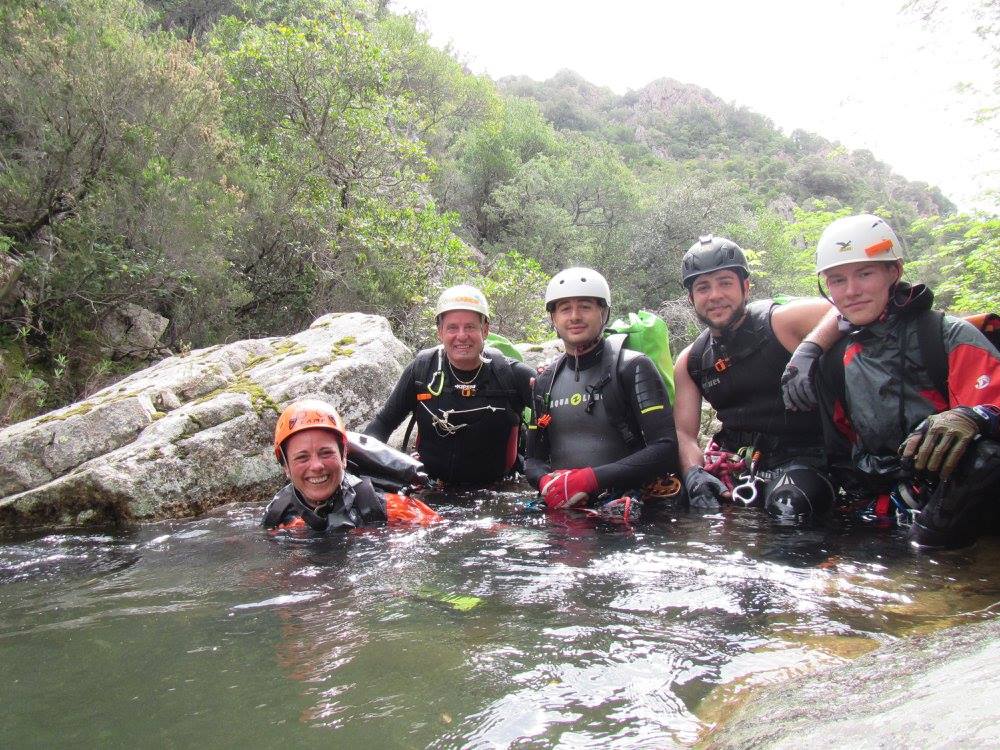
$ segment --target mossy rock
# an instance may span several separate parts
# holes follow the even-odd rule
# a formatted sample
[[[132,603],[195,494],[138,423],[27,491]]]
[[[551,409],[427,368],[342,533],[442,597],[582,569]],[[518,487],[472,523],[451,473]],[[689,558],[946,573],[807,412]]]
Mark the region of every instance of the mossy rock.
[[[87,414],[95,408],[92,403],[84,402],[73,408],[57,414],[50,414],[43,417],[38,420],[38,424],[43,424],[55,421],[63,421],[76,416]],[[127,396],[123,396],[120,398],[127,398]]]
[[[290,339],[282,339],[282,340],[274,342],[271,345],[275,352],[287,356],[292,356],[305,353],[307,351],[306,347]]]

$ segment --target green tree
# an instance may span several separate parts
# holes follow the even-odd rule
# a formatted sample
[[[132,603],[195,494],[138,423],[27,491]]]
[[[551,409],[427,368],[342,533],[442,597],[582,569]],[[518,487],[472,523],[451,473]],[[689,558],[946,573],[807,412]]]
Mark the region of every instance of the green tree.
[[[497,99],[489,116],[483,121],[467,130],[455,144],[452,164],[458,179],[444,181],[448,186],[447,195],[437,194],[443,209],[457,211],[462,217],[466,236],[478,245],[500,240],[502,228],[491,216],[487,209],[494,192],[515,178],[523,166],[536,156],[554,152],[558,140],[551,126],[545,122],[534,103],[516,99],[503,100]]]
[[[631,234],[631,225],[638,211],[640,188],[637,180],[611,147],[579,134],[569,134],[562,137],[553,153],[540,154],[530,161],[506,184],[496,189],[484,211],[488,219],[497,229],[497,239],[489,245],[512,246],[539,261],[550,274],[570,264],[609,265],[624,252]]]
[[[142,5],[125,0],[87,0],[71,4],[25,4],[6,11],[4,32],[0,36],[0,164],[0,230],[5,248],[5,283],[1,285],[2,334],[11,346],[23,346],[24,361],[54,370],[57,357],[67,357],[74,369],[85,370],[95,362],[94,333],[104,315],[127,299],[169,315],[198,294],[199,284],[216,284],[219,257],[225,255],[225,215],[232,204],[219,181],[219,162],[227,147],[221,130],[220,87],[216,70],[191,47],[161,33],[145,33],[149,16]],[[73,372],[63,372],[54,396],[72,398]]]
[[[928,282],[935,292],[939,306],[965,313],[1000,310],[1000,218],[982,213],[956,215],[943,218],[935,217],[919,221],[913,228],[913,233],[921,237],[924,242],[929,238],[934,244],[925,248],[919,256],[905,265],[908,278]]]

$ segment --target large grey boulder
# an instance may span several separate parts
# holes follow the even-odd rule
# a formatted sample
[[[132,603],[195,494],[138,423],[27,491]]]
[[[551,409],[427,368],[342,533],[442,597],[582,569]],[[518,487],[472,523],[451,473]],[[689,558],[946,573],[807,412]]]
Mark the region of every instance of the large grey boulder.
[[[160,339],[169,323],[168,319],[138,305],[126,303],[111,311],[99,325],[98,336],[103,343],[102,350],[103,354],[114,358],[129,357],[152,359],[165,353],[160,344]]]
[[[952,628],[929,635],[899,641],[833,670],[772,689],[758,700],[751,699],[737,715],[705,740],[704,748],[887,748],[1000,747],[1000,620],[995,620]]]
[[[290,337],[248,340],[172,356],[73,405],[0,431],[0,526],[19,527],[45,524],[114,523],[157,517],[192,515],[228,501],[260,501],[282,483],[282,476],[272,453],[272,432],[280,409],[298,397],[325,394],[339,409],[350,428],[361,428],[385,399],[413,353],[393,335],[385,318],[348,312],[317,319],[309,329]]]
[[[530,366],[536,368],[553,361],[564,352],[564,348],[560,339],[551,339],[544,342],[535,344],[521,343],[515,345],[515,348],[521,353],[524,363]]]

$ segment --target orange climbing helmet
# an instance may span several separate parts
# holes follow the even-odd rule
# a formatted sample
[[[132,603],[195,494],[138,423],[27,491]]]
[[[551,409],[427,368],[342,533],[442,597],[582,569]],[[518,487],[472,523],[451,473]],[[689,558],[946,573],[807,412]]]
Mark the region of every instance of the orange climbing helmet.
[[[347,448],[347,435],[343,419],[332,405],[319,399],[302,399],[289,404],[280,415],[275,429],[274,442],[275,458],[281,463],[283,456],[282,452],[284,443],[295,433],[309,429],[324,429],[335,433],[340,444],[342,456],[346,456]]]

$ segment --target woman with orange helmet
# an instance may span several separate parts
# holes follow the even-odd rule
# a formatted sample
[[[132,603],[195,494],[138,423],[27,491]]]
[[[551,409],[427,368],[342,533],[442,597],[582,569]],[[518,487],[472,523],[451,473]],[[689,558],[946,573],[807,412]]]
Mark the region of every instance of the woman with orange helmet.
[[[342,419],[334,407],[320,399],[305,399],[291,403],[279,417],[274,434],[274,453],[290,483],[271,499],[261,524],[267,528],[284,528],[307,527],[316,531],[331,531],[382,525],[395,521],[426,523],[437,518],[437,514],[418,500],[404,496],[378,493],[369,479],[356,477],[346,471],[348,436]]]

